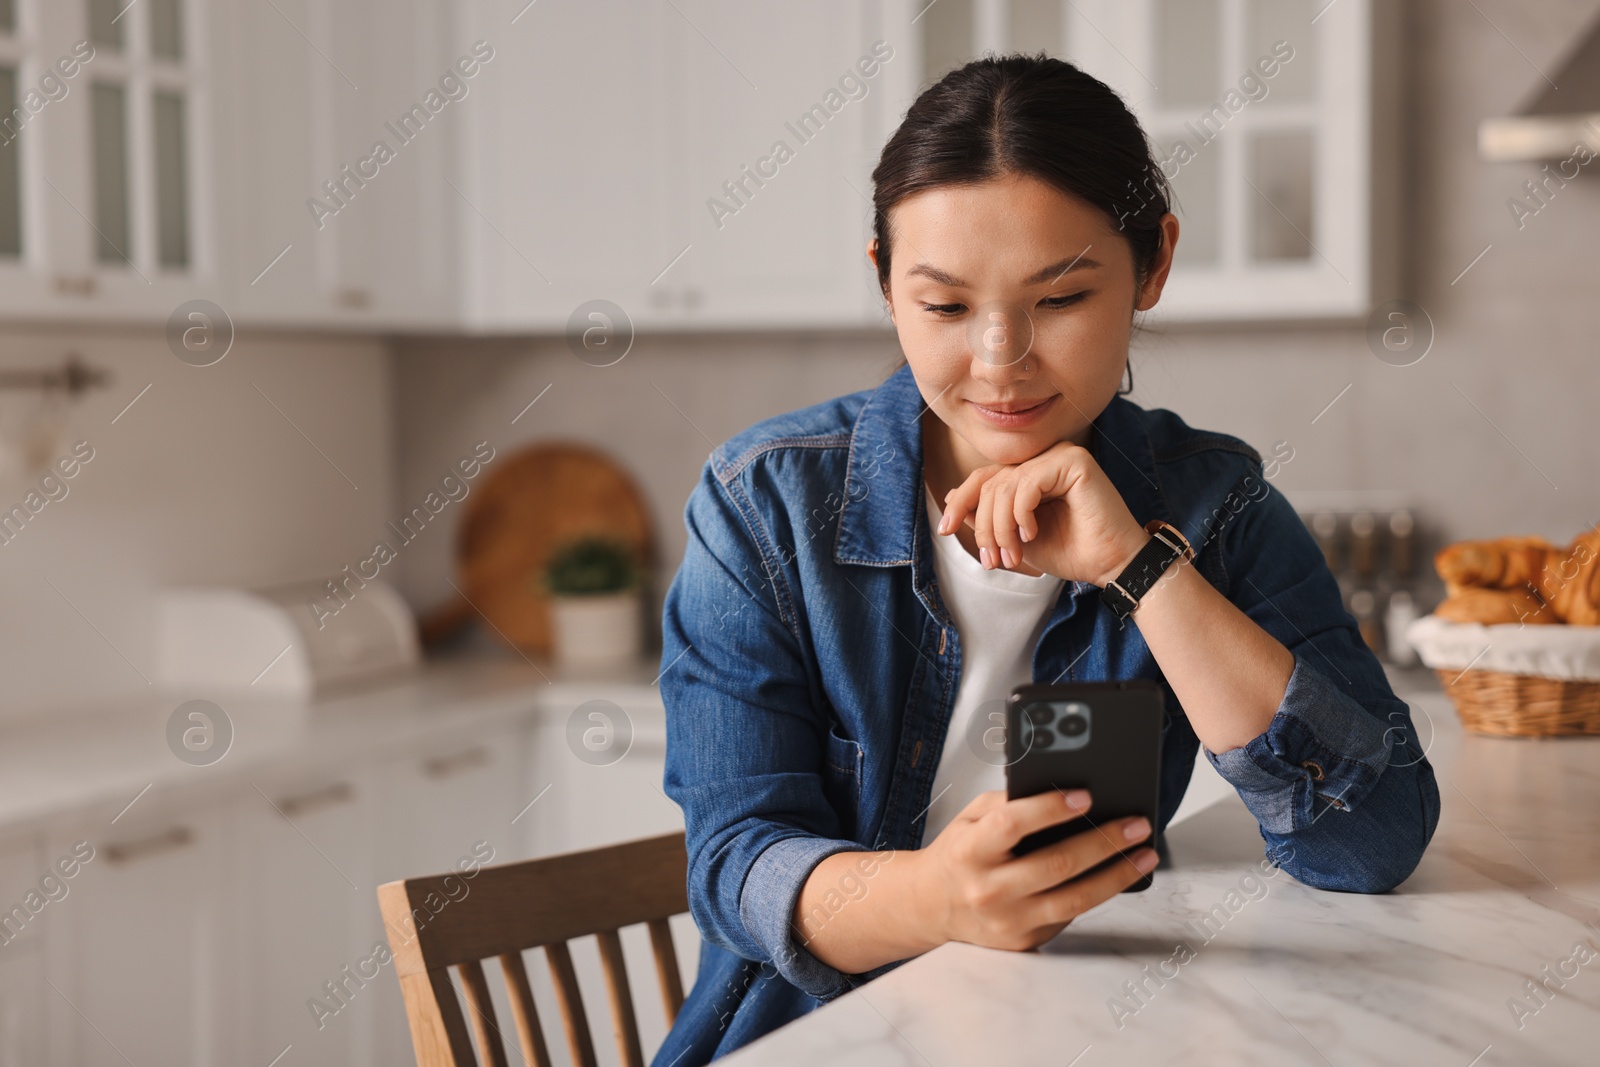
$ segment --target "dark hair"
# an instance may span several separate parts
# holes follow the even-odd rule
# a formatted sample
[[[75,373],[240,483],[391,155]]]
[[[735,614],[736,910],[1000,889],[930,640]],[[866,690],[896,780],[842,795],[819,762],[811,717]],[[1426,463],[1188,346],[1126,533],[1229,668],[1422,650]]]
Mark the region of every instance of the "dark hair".
[[[890,273],[889,210],[903,198],[940,185],[978,183],[1007,174],[1027,175],[1074,196],[1105,212],[1129,241],[1138,282],[1143,283],[1162,244],[1159,220],[1170,208],[1172,189],[1153,158],[1142,127],[1117,94],[1105,84],[1071,64],[1041,53],[982,57],[948,73],[918,96],[885,146],[873,174],[878,276],[881,290],[888,295]]]

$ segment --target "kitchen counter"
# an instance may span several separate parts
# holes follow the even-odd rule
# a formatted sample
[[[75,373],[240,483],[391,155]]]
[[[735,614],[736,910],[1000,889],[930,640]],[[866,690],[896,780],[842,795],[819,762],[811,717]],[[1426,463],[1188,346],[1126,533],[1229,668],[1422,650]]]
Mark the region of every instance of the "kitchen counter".
[[[230,719],[235,737],[225,756],[208,766],[192,766],[177,759],[167,744],[167,721],[179,703],[204,694],[153,693],[6,725],[0,732],[0,834],[33,822],[109,806],[114,813],[147,789],[207,790],[271,768],[382,757],[438,736],[444,744],[464,732],[518,719],[567,714],[587,699],[607,699],[626,709],[636,721],[640,709],[660,709],[660,695],[653,683],[660,664],[653,660],[602,673],[571,671],[501,655],[428,662],[412,673],[336,691],[305,703],[235,694],[211,697]],[[664,733],[664,710],[634,724],[641,734]]]
[[[720,1061],[732,1064],[1033,1064],[1084,1067],[1106,1064],[1432,1064],[1479,1067],[1495,1064],[1591,1064],[1600,1035],[1600,868],[1600,738],[1498,739],[1463,734],[1446,696],[1396,681],[1439,777],[1442,811],[1438,829],[1418,870],[1396,891],[1383,895],[1342,894],[1306,888],[1280,869],[1262,872],[1263,850],[1256,823],[1235,796],[1219,800],[1170,830],[1171,863],[1159,869],[1152,890],[1119,897],[1088,914],[1035,953],[1011,953],[950,942]]]

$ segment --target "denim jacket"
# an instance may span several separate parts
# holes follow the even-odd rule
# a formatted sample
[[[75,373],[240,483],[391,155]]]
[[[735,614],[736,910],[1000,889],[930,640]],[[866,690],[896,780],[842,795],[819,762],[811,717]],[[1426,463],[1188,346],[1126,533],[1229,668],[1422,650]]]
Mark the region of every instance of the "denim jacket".
[[[727,1053],[897,965],[849,976],[815,958],[790,923],[801,887],[819,860],[844,850],[917,849],[961,674],[962,646],[938,591],[924,499],[920,415],[926,408],[908,366],[880,386],[760,422],[715,449],[686,505],[687,552],[664,601],[661,687],[668,721],[664,792],[682,808],[687,832],[689,905],[703,939],[697,980],[655,1062],[687,1067]],[[1400,884],[1415,868],[1438,823],[1439,796],[1434,774],[1376,657],[1365,647],[1321,552],[1288,500],[1269,482],[1258,452],[1236,437],[1193,429],[1170,410],[1147,410],[1117,395],[1095,420],[1090,450],[1140,524],[1157,517],[1176,524],[1197,551],[1190,565],[1294,655],[1285,696],[1265,731],[1240,749],[1205,756],[1257,817],[1267,856],[1307,886],[1378,893]],[[1147,678],[1159,682],[1165,699],[1159,829],[1166,826],[1185,792],[1201,744],[1132,618],[1120,623],[1089,582],[1066,582],[1033,653],[1033,678],[1039,682]]]

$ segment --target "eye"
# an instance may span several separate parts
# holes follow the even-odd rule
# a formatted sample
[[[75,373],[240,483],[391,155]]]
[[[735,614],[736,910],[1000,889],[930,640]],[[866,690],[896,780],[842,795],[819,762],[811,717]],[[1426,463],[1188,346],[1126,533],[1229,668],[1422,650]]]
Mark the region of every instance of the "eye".
[[[1047,298],[1041,301],[1041,304],[1049,308],[1056,309],[1066,308],[1080,302],[1090,294],[1086,291],[1063,296]]]
[[[926,311],[933,313],[937,316],[950,316],[958,313],[964,309],[964,305],[958,303],[952,304],[934,305],[925,303],[921,303],[921,307]]]

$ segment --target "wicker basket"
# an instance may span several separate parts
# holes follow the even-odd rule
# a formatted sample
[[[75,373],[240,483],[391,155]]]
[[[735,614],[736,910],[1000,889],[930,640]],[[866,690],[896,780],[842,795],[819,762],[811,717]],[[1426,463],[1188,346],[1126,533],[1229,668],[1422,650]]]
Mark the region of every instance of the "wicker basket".
[[[1406,640],[1417,650],[1424,664],[1433,669],[1467,731],[1488,735],[1530,737],[1600,735],[1600,627],[1559,625],[1531,626],[1455,623],[1430,615],[1413,621],[1406,630]]]
[[[1486,670],[1435,669],[1445,692],[1451,697],[1465,729],[1481,734],[1528,737],[1600,735],[1600,681],[1559,679]]]

